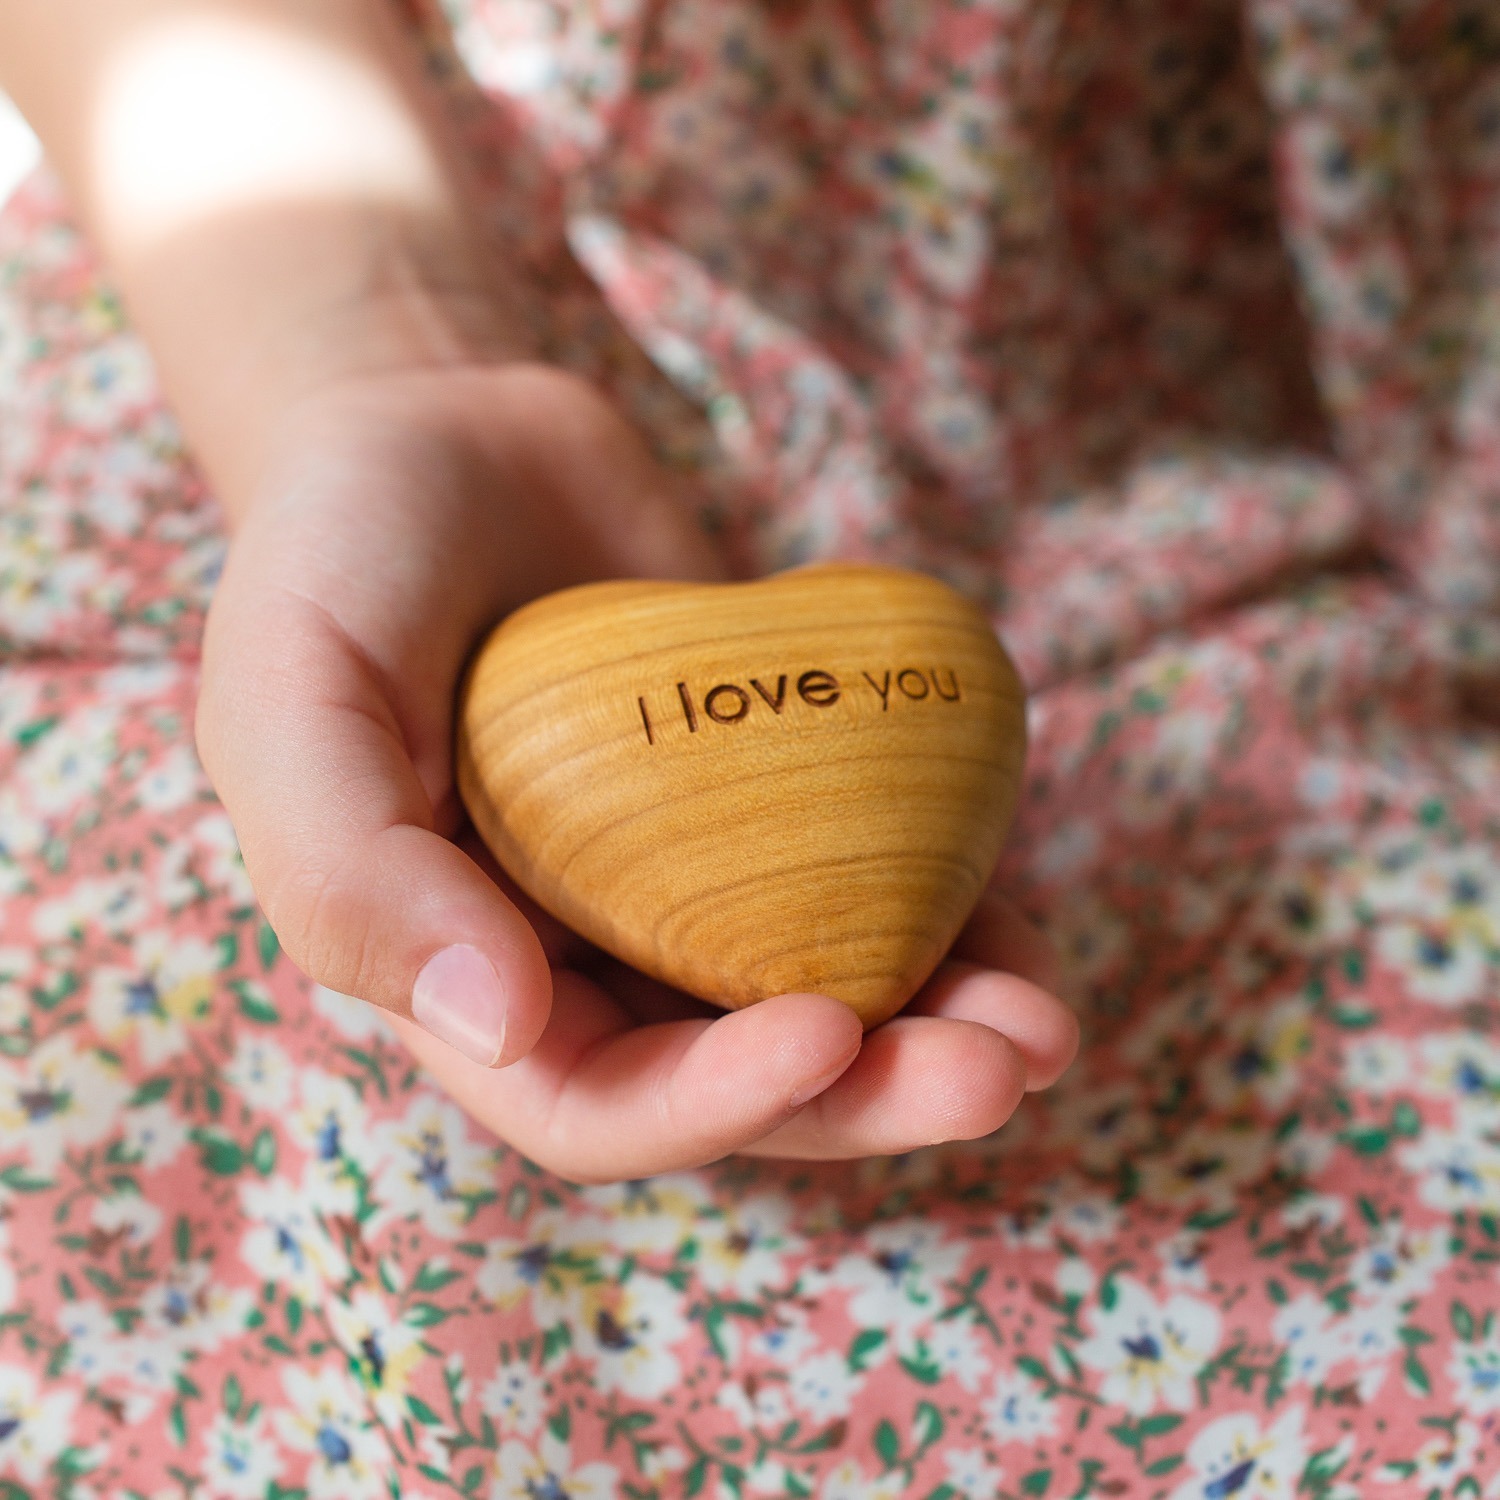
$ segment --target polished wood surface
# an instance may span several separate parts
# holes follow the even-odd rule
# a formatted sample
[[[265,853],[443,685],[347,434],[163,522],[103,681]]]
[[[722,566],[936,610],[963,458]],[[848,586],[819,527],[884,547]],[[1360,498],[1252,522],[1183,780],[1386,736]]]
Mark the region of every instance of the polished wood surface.
[[[723,1007],[737,1008],[778,993],[816,990],[847,1002],[869,1027],[907,1002],[948,949],[990,876],[1012,814],[1025,754],[1022,686],[981,611],[949,588],[923,575],[859,564],[814,565],[746,584],[611,582],[567,590],[525,605],[492,632],[465,679],[458,731],[458,785],[480,833],[517,884],[574,930],[640,970]]]

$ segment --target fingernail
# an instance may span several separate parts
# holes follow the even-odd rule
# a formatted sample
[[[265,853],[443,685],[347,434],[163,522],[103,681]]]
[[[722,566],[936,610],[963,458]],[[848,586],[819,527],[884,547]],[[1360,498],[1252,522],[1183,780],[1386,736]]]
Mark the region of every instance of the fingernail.
[[[792,1109],[800,1108],[825,1090],[844,1073],[857,1053],[857,1049],[836,1066],[818,1077],[799,1086],[791,1096],[790,1105]]]
[[[491,962],[477,949],[464,943],[443,948],[423,965],[412,988],[412,1015],[419,1024],[471,1060],[489,1068],[495,1065],[501,1056],[505,1040],[507,1003],[505,991]]]

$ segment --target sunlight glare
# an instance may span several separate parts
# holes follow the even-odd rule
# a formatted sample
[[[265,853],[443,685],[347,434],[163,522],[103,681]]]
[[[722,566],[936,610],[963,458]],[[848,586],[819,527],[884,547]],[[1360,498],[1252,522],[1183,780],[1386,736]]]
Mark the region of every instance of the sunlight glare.
[[[105,85],[97,118],[101,213],[121,248],[136,249],[216,213],[271,202],[361,199],[422,210],[440,201],[440,167],[407,117],[403,103],[377,75],[313,41],[227,19],[173,21],[146,33],[120,57]]]

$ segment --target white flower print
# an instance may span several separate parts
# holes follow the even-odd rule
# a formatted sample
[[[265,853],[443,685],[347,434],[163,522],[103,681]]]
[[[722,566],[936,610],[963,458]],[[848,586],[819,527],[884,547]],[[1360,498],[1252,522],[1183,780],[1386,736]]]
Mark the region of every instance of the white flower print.
[[[750,1465],[745,1474],[745,1487],[750,1493],[780,1496],[795,1492],[795,1484],[788,1481],[792,1471],[783,1461],[768,1456]]]
[[[48,830],[45,822],[20,805],[13,787],[0,786],[0,895],[16,895],[26,889],[29,881],[30,860],[47,842]]]
[[[1173,1491],[1172,1500],[1212,1500],[1233,1495],[1234,1500],[1292,1500],[1308,1458],[1303,1407],[1292,1407],[1281,1413],[1271,1425],[1262,1430],[1259,1417],[1250,1413],[1235,1413],[1220,1417],[1202,1429],[1188,1448],[1187,1460],[1196,1472]]]
[[[75,941],[95,930],[117,937],[129,936],[146,918],[150,910],[148,884],[136,873],[85,879],[37,907],[32,918],[32,930],[43,943]]]
[[[162,1099],[148,1104],[126,1108],[122,1118],[122,1144],[131,1157],[147,1170],[153,1170],[169,1164],[181,1153],[188,1141],[188,1126],[169,1100]]]
[[[987,1347],[982,1344],[973,1325],[957,1317],[935,1321],[918,1340],[911,1355],[918,1363],[935,1368],[944,1376],[952,1376],[965,1390],[974,1391],[978,1389],[990,1367]]]
[[[206,779],[197,757],[189,745],[178,745],[158,760],[136,783],[136,794],[142,807],[154,812],[165,812],[184,806],[206,791]]]
[[[110,1244],[122,1244],[137,1250],[150,1245],[160,1228],[163,1217],[161,1209],[137,1192],[119,1191],[94,1199],[89,1218],[99,1235]]]
[[[1488,1138],[1483,1117],[1459,1111],[1459,1122],[1456,1129],[1426,1128],[1420,1138],[1399,1152],[1400,1164],[1419,1179],[1417,1191],[1422,1202],[1446,1214],[1465,1209],[1481,1212],[1500,1211],[1500,1148]]]
[[[1328,950],[1333,944],[1352,936],[1357,928],[1347,895],[1338,887],[1335,874],[1317,866],[1300,863],[1275,875],[1259,894],[1250,919],[1251,926],[1264,932],[1275,945],[1310,954]]]
[[[1348,1279],[1358,1294],[1372,1301],[1385,1300],[1397,1303],[1426,1294],[1450,1259],[1447,1228],[1406,1229],[1399,1221],[1386,1221],[1372,1236],[1368,1244],[1354,1256],[1347,1273]]]
[[[944,1284],[959,1273],[967,1252],[961,1244],[946,1242],[937,1227],[910,1218],[893,1224],[877,1225],[865,1233],[859,1252],[843,1256],[834,1268],[832,1283],[849,1290],[848,1315],[857,1326],[886,1329],[897,1347],[906,1351],[914,1338],[930,1324],[944,1306]]]
[[[1070,985],[1081,992],[1101,977],[1129,950],[1131,928],[1121,914],[1104,904],[1100,898],[1086,888],[1075,901],[1068,903],[1048,921],[1047,931],[1053,942]]]
[[[19,1030],[23,1027],[30,1013],[32,1002],[28,984],[24,982],[32,972],[36,960],[33,951],[20,948],[0,948],[0,1032]]]
[[[1146,1288],[1129,1278],[1116,1280],[1113,1307],[1101,1305],[1093,1315],[1094,1332],[1076,1350],[1082,1363],[1103,1373],[1100,1392],[1105,1401],[1121,1404],[1139,1416],[1163,1406],[1176,1410],[1189,1410],[1195,1399],[1194,1378],[1219,1345],[1221,1316],[1213,1305],[1180,1294],[1159,1305]]]
[[[492,1193],[495,1177],[495,1148],[480,1141],[455,1103],[433,1095],[416,1095],[403,1118],[378,1125],[375,1132],[381,1156],[374,1193],[382,1208],[377,1218],[381,1223],[390,1217],[418,1217],[428,1232],[446,1239],[460,1235],[468,1222],[474,1200]]]
[[[959,1449],[950,1447],[942,1455],[947,1470],[946,1482],[966,1500],[987,1500],[998,1492],[1004,1476],[1004,1470],[988,1461],[981,1449],[975,1448]]]
[[[1461,1031],[1424,1036],[1416,1048],[1420,1059],[1416,1082],[1423,1093],[1440,1098],[1482,1102],[1500,1099],[1500,1048],[1483,1036]]]
[[[105,967],[94,972],[88,1004],[89,1017],[102,1036],[116,1046],[133,1037],[146,1067],[155,1068],[187,1048],[190,1028],[210,1019],[223,988],[219,972],[222,960],[219,950],[198,938],[161,931],[139,933],[133,945],[133,961],[129,968]]]
[[[1122,1217],[1118,1207],[1101,1194],[1081,1190],[1072,1182],[1059,1186],[1055,1194],[1055,1208],[1051,1223],[1064,1239],[1077,1244],[1095,1244],[1110,1239],[1116,1232]]]
[[[62,416],[71,426],[103,432],[117,427],[130,409],[150,401],[156,390],[154,368],[141,341],[131,333],[121,332],[76,352],[64,366],[66,377],[61,390]]]
[[[11,742],[31,723],[43,717],[40,707],[42,681],[38,676],[24,673],[10,673],[0,685],[0,741]],[[0,311],[0,348],[3,348],[5,333],[5,311]]]
[[[1281,1209],[1281,1217],[1288,1227],[1297,1228],[1308,1226],[1331,1228],[1342,1221],[1345,1216],[1346,1203],[1343,1199],[1332,1193],[1300,1192]]]
[[[211,533],[205,536],[185,538],[185,544],[171,566],[169,577],[173,585],[190,594],[200,596],[206,606],[210,594],[222,571],[226,545],[223,534]]]
[[[619,1473],[614,1467],[602,1462],[590,1462],[574,1467],[569,1446],[545,1428],[536,1447],[513,1439],[502,1443],[495,1456],[494,1482],[489,1493],[492,1500],[548,1500],[563,1496],[568,1500],[616,1500]]]
[[[347,1301],[339,1297],[327,1297],[322,1303],[335,1338],[348,1356],[351,1370],[369,1394],[378,1414],[387,1425],[397,1425],[406,1412],[404,1398],[412,1376],[425,1357],[419,1330],[398,1317],[382,1296],[368,1287],[357,1288]]]
[[[222,811],[216,810],[197,820],[191,832],[192,841],[203,854],[203,878],[210,892],[221,897],[235,908],[249,907],[254,901],[254,892],[244,866],[236,835],[229,819]],[[363,1002],[354,1002],[362,1005],[378,1019],[381,1014],[378,1008]]]
[[[1453,1346],[1448,1365],[1448,1373],[1458,1394],[1459,1403],[1463,1410],[1472,1416],[1482,1416],[1500,1409],[1500,1338],[1492,1331],[1484,1337],[1470,1342],[1458,1341]]]
[[[1206,1245],[1202,1237],[1190,1231],[1182,1231],[1162,1242],[1158,1247],[1158,1253],[1163,1263],[1163,1279],[1170,1285],[1199,1290],[1206,1288],[1207,1276],[1203,1261]]]
[[[783,1305],[777,1307],[749,1333],[746,1342],[747,1352],[753,1357],[763,1359],[780,1368],[791,1368],[804,1359],[818,1346],[818,1339],[811,1329],[805,1312]]]
[[[1375,940],[1375,952],[1385,965],[1400,974],[1408,991],[1415,997],[1436,1005],[1455,1007],[1480,999],[1495,977],[1486,947],[1476,934],[1436,921],[1420,923],[1394,922],[1381,927]]]
[[[1310,1294],[1302,1294],[1279,1308],[1272,1321],[1272,1333],[1285,1351],[1288,1364],[1287,1383],[1315,1386],[1322,1382],[1332,1367],[1347,1356],[1347,1351],[1336,1334],[1332,1311],[1322,1299]]]
[[[167,912],[175,916],[185,908],[205,899],[205,888],[195,869],[195,850],[187,839],[177,839],[163,847],[156,863],[155,876],[155,892],[158,900]]]
[[[1298,778],[1298,793],[1304,803],[1313,808],[1325,807],[1337,800],[1344,781],[1343,767],[1336,758],[1315,758],[1308,763]]]
[[[126,1401],[141,1413],[154,1411],[162,1399],[174,1391],[176,1380],[187,1364],[185,1346],[157,1336],[157,1330],[151,1329],[140,1335],[122,1339],[119,1351],[121,1375],[133,1392]]]
[[[1473,1473],[1481,1442],[1481,1433],[1477,1424],[1466,1417],[1460,1419],[1451,1433],[1440,1433],[1422,1445],[1409,1464],[1387,1464],[1378,1474],[1383,1481],[1410,1486],[1409,1493],[1425,1494],[1435,1487],[1441,1493],[1451,1493],[1449,1488],[1467,1474]]]
[[[575,1346],[583,1357],[593,1362],[593,1378],[602,1391],[617,1391],[639,1400],[661,1396],[681,1379],[681,1370],[673,1349],[688,1331],[681,1293],[668,1282],[638,1271],[613,1293],[605,1296],[599,1287],[589,1287],[574,1335]]]
[[[21,1365],[0,1364],[0,1474],[13,1473],[28,1485],[41,1485],[52,1460],[70,1443],[72,1417],[79,1394],[67,1388],[42,1388],[32,1371]]]
[[[208,1427],[204,1440],[204,1476],[209,1494],[231,1500],[260,1500],[281,1475],[284,1466],[280,1451],[268,1430],[269,1420],[266,1412],[260,1411],[243,1420],[232,1419],[226,1412],[217,1413]]]
[[[697,1271],[704,1284],[716,1291],[754,1297],[765,1289],[779,1287],[785,1277],[785,1257],[794,1246],[790,1228],[791,1210],[787,1201],[767,1194],[738,1201],[725,1201],[720,1212],[700,1218],[694,1231],[698,1247]]]
[[[291,1062],[285,1050],[267,1034],[242,1028],[237,1035],[235,1051],[222,1070],[224,1079],[252,1109],[269,1113],[280,1113],[290,1097],[293,1072]]]
[[[699,1179],[685,1172],[658,1177],[585,1187],[579,1192],[580,1202],[590,1210],[597,1230],[594,1238],[618,1246],[622,1251],[648,1254],[674,1252],[682,1242],[700,1232],[699,1216],[711,1208],[712,1200]],[[713,1236],[714,1225],[703,1226],[701,1231]]]
[[[604,1248],[604,1241],[589,1238],[600,1232],[596,1225],[581,1223],[567,1213],[548,1211],[533,1216],[526,1239],[491,1239],[485,1243],[485,1253],[474,1274],[475,1288],[499,1309],[508,1311],[529,1300],[533,1317],[544,1327],[578,1314],[585,1283],[595,1278],[594,1256]]]
[[[161,1346],[208,1352],[244,1329],[246,1319],[254,1305],[254,1293],[247,1287],[235,1287],[215,1278],[213,1265],[199,1261],[171,1263],[166,1272],[141,1298],[141,1340],[153,1339]]]
[[[787,1422],[791,1414],[787,1391],[784,1383],[762,1379],[752,1374],[741,1380],[729,1380],[719,1387],[714,1402],[732,1415],[739,1430],[746,1431],[760,1430],[774,1432]]]
[[[1206,1034],[1217,1021],[1219,1007],[1214,990],[1200,982],[1191,982],[1175,987],[1147,1010],[1122,1039],[1119,1050],[1123,1059],[1137,1068],[1142,1068],[1174,1053],[1186,1039]]]
[[[1054,1403],[1037,1383],[1017,1370],[1004,1370],[998,1376],[984,1407],[986,1435],[998,1445],[1016,1442],[1029,1445],[1056,1432],[1058,1418]]]
[[[1338,1360],[1348,1360],[1354,1363],[1354,1384],[1361,1401],[1372,1400],[1386,1380],[1392,1361],[1403,1349],[1400,1339],[1401,1316],[1396,1303],[1381,1301],[1357,1307],[1334,1328]]]
[[[1379,834],[1357,868],[1355,888],[1357,900],[1377,914],[1434,916],[1442,914],[1434,902],[1433,855],[1421,836],[1405,829]]]
[[[1211,767],[1222,725],[1218,717],[1198,710],[1182,709],[1160,719],[1152,746],[1136,750],[1125,757],[1123,782],[1115,792],[1115,808],[1122,822],[1135,829],[1153,826],[1171,815],[1172,811],[1200,791],[1206,771]]]
[[[70,1035],[59,1032],[43,1042],[26,1059],[0,1060],[0,1137],[16,1143],[41,1173],[53,1172],[70,1146],[89,1146],[104,1137],[114,1125],[129,1090],[117,1066],[90,1050],[76,1051]]]
[[[384,1480],[392,1461],[387,1445],[368,1415],[359,1389],[339,1368],[329,1365],[315,1371],[289,1364],[281,1374],[289,1406],[274,1413],[275,1426],[283,1442],[296,1451],[311,1456],[305,1483],[311,1500],[382,1500],[386,1493]]]
[[[1361,890],[1367,902],[1382,915],[1407,917],[1475,932],[1480,937],[1492,935],[1500,918],[1500,872],[1491,853],[1485,849],[1429,850],[1414,839],[1403,835],[1383,846]]]
[[[281,1176],[261,1182],[247,1179],[240,1184],[240,1200],[247,1227],[240,1244],[240,1258],[261,1280],[280,1285],[309,1305],[321,1305],[332,1287],[340,1285],[349,1273],[346,1256],[330,1236],[314,1207],[314,1197],[304,1186]]]
[[[299,1070],[289,1112],[283,1114],[283,1122],[292,1140],[308,1157],[308,1172],[303,1191],[311,1193],[314,1206],[326,1213],[352,1214],[356,1205],[359,1152],[373,1157],[379,1148],[371,1143],[365,1105],[348,1079],[312,1067]]]
[[[493,1376],[481,1389],[479,1395],[480,1409],[494,1418],[502,1436],[517,1435],[529,1437],[536,1431],[545,1414],[547,1385],[540,1373],[525,1365],[512,1363],[500,1365]]]
[[[800,1362],[791,1370],[788,1388],[793,1403],[817,1423],[848,1415],[855,1395],[863,1383],[863,1377],[850,1369],[842,1354],[830,1350]]]
[[[871,1478],[854,1458],[845,1458],[824,1477],[821,1500],[899,1500],[906,1486],[899,1471]]]
[[[126,661],[111,668],[103,674],[100,684],[102,695],[112,701],[122,700],[136,702],[162,698],[183,681],[184,667],[180,662],[170,660]]]
[[[1412,1072],[1409,1048],[1395,1038],[1378,1034],[1357,1039],[1345,1046],[1342,1073],[1348,1087],[1379,1097],[1399,1091],[1407,1084]]]
[[[1216,1046],[1202,1067],[1202,1084],[1207,1098],[1221,1109],[1235,1110],[1254,1098],[1271,1110],[1281,1108],[1297,1090],[1301,1062],[1312,1046],[1311,1012],[1307,1001],[1298,995],[1267,1006],[1258,1005],[1239,1012],[1229,1019],[1224,1041]]]
[[[1239,1188],[1258,1177],[1265,1169],[1268,1143],[1264,1132],[1243,1125],[1193,1125],[1174,1141],[1167,1152],[1140,1161],[1141,1194],[1153,1203],[1179,1206],[1196,1202],[1209,1209],[1230,1207]]]
[[[1041,877],[1050,880],[1064,879],[1085,869],[1095,857],[1101,842],[1097,825],[1085,819],[1079,818],[1064,821],[1042,841],[1033,856],[1033,866]]]
[[[1310,1181],[1320,1179],[1337,1147],[1336,1139],[1331,1133],[1300,1123],[1297,1128],[1275,1143],[1272,1160],[1286,1178],[1301,1181]],[[1296,1198],[1287,1207],[1295,1212]]]
[[[1054,1281],[1059,1292],[1065,1297],[1074,1296],[1081,1299],[1092,1295],[1099,1279],[1095,1268],[1082,1256],[1068,1255],[1059,1261],[1054,1272]]]
[[[0,617],[9,632],[24,639],[45,639],[55,632],[63,620],[96,599],[108,588],[101,556],[93,552],[60,553],[36,537],[17,536],[14,531],[5,539],[6,587],[0,597]],[[60,806],[38,809],[61,812],[69,809],[87,787],[70,787]],[[51,792],[56,790],[53,770],[43,773]],[[82,722],[98,724],[102,711],[96,710]],[[85,746],[85,760],[92,764],[96,758],[92,746]],[[24,794],[35,802],[36,791],[29,787]],[[53,755],[61,754],[61,747],[54,747]],[[71,736],[63,731],[64,741]]]
[[[130,1365],[128,1345],[121,1335],[118,1326],[103,1305],[89,1298],[63,1303],[57,1314],[57,1326],[68,1342],[65,1370],[77,1375],[93,1386],[98,1386],[127,1372]]]
[[[119,714],[115,707],[96,707],[85,709],[41,737],[21,759],[16,772],[16,784],[34,812],[55,818],[72,812],[81,802],[97,795],[118,759],[117,733]]]
[[[1446,851],[1434,862],[1441,889],[1441,911],[1452,919],[1466,923],[1472,922],[1480,932],[1492,937],[1500,932],[1500,862],[1490,848],[1473,847],[1458,851]]]
[[[1152,1132],[1151,1116],[1139,1083],[1123,1082],[1092,1088],[1076,1088],[1054,1106],[1052,1136],[1057,1146],[1070,1150],[1082,1167],[1097,1172],[1109,1172],[1148,1141]]]
[[[645,1451],[642,1455],[640,1466],[641,1476],[649,1483],[659,1485],[664,1495],[671,1492],[669,1479],[686,1467],[688,1460],[682,1449],[674,1444],[665,1444],[660,1447]]]

